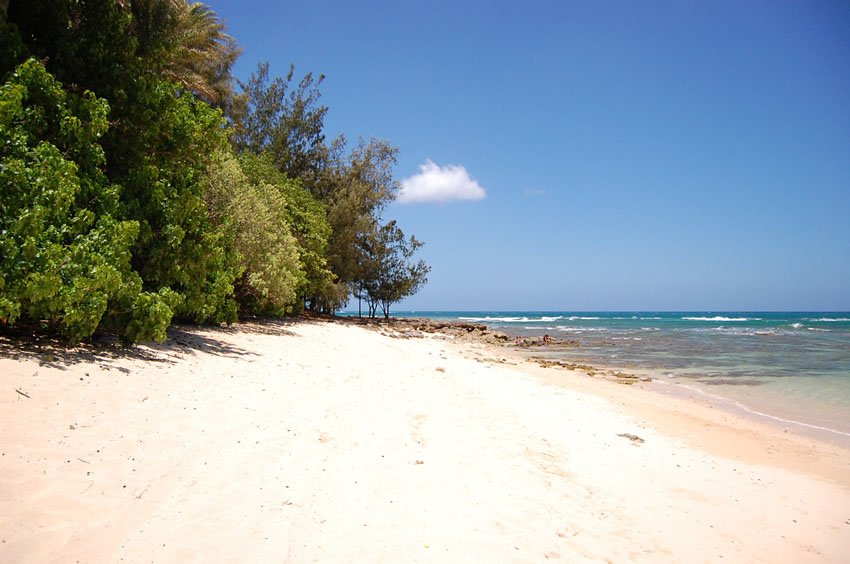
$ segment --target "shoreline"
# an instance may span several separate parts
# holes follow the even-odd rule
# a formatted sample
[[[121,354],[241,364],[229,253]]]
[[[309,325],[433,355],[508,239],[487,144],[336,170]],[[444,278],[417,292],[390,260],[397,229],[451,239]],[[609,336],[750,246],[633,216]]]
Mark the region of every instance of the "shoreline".
[[[651,370],[613,364],[600,364],[574,358],[567,358],[570,349],[580,353],[578,341],[551,336],[549,343],[545,343],[542,337],[530,335],[520,332],[516,334],[493,329],[484,322],[474,321],[457,321],[427,318],[403,317],[384,320],[349,317],[339,317],[346,322],[356,319],[355,323],[372,327],[379,326],[392,327],[398,336],[415,337],[410,331],[438,332],[491,346],[497,351],[506,352],[543,367],[573,372],[626,385],[638,384],[654,393],[721,409],[733,416],[786,432],[791,428],[792,432],[803,437],[850,450],[850,433],[811,422],[796,420],[787,415],[776,405],[777,413],[766,412],[744,403],[739,399],[712,393],[695,384],[685,383],[663,375],[664,369]]]
[[[789,426],[794,428],[796,433],[810,437],[824,442],[837,444],[845,448],[850,448],[850,433],[828,427],[784,417],[780,415],[761,411],[757,408],[747,405],[735,399],[719,395],[712,394],[696,386],[671,381],[662,378],[653,381],[669,387],[673,390],[672,395],[681,396],[696,393],[703,397],[708,401],[716,402],[716,405],[741,417],[758,421],[766,425],[782,427]],[[667,393],[665,389],[659,388],[659,393]]]
[[[694,429],[689,429],[686,440],[697,446],[717,453],[763,464],[774,463],[767,451],[777,448],[775,444],[764,445],[759,437],[764,435],[804,455],[795,463],[797,469],[811,471],[822,476],[850,486],[850,443],[840,431],[812,429],[807,424],[795,421],[785,421],[770,414],[755,413],[747,407],[736,405],[734,400],[709,394],[700,389],[676,383],[662,377],[651,377],[649,372],[620,367],[592,365],[566,360],[550,360],[550,357],[531,355],[544,353],[546,347],[540,338],[531,337],[532,347],[516,348],[499,342],[511,343],[512,336],[502,340],[500,331],[494,331],[482,324],[481,330],[469,332],[469,338],[458,345],[477,343],[485,351],[495,356],[488,360],[503,363],[499,356],[512,358],[521,364],[520,369],[535,375],[547,383],[609,397],[613,395],[621,404],[640,411],[647,421],[663,427],[670,433],[676,432],[680,424],[657,418],[656,411],[666,398],[675,402],[668,408],[671,413],[697,419],[705,426],[736,428],[744,428],[751,439],[747,448],[728,448],[713,439],[706,440]],[[818,460],[810,460],[807,455],[814,450],[823,454]],[[641,393],[645,395],[641,403],[628,401],[637,399]]]
[[[571,366],[587,366],[598,374],[617,375],[625,375],[623,384],[643,382],[646,388],[663,395],[703,404],[710,404],[735,416],[769,426],[786,430],[790,427],[796,433],[812,439],[833,444],[850,449],[850,433],[818,424],[812,421],[804,421],[793,419],[794,415],[785,412],[779,404],[772,403],[766,409],[749,405],[744,400],[710,392],[702,386],[663,375],[664,370],[650,370],[614,365],[587,365],[562,359],[566,370]],[[531,361],[542,357],[530,357]]]
[[[442,333],[398,326],[304,319],[283,321],[254,321],[229,328],[176,327],[163,345],[149,344],[130,349],[106,346],[71,349],[15,346],[0,334],[0,452],[0,560],[16,562],[150,560],[170,562],[211,559],[250,561],[525,561],[550,559],[660,562],[695,561],[840,562],[850,546],[850,451],[736,418],[721,410],[667,397],[650,390],[537,365],[478,339],[479,328],[453,327]]]

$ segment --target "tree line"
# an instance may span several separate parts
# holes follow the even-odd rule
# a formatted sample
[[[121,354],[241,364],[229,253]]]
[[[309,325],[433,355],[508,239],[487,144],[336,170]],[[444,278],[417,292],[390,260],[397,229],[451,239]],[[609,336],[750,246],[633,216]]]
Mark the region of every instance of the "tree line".
[[[241,52],[216,13],[206,5],[178,0],[0,0],[0,315],[0,326],[33,321],[78,342],[99,330],[115,333],[128,342],[163,339],[171,322],[230,323],[240,315],[284,315],[308,309],[333,313],[354,297],[367,303],[367,314],[388,316],[390,306],[420,289],[430,269],[412,256],[422,243],[381,216],[399,189],[392,172],[399,150],[378,138],[351,143],[343,136],[327,139],[323,122],[329,108],[320,104],[322,76],[296,76],[294,67],[283,77],[272,76],[263,62],[245,83],[235,80],[230,70]]]

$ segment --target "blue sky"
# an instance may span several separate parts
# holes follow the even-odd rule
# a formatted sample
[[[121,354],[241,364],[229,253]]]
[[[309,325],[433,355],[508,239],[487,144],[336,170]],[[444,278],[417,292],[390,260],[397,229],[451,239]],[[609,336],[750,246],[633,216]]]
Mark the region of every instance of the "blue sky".
[[[327,133],[387,139],[401,150],[395,176],[424,191],[442,182],[444,200],[458,187],[467,200],[394,203],[384,213],[426,243],[420,254],[432,267],[429,284],[397,309],[534,310],[850,310],[850,3],[843,1],[736,1],[369,2],[210,0],[244,50],[235,74],[246,79],[260,61],[269,61],[273,74],[284,75],[293,62],[297,73],[325,73],[322,102],[328,106]]]

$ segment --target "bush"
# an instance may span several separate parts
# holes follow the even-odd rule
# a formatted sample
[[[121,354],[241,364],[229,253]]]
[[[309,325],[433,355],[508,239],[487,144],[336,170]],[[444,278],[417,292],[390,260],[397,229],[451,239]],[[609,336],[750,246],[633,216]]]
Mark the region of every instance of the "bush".
[[[298,289],[304,282],[305,276],[299,261],[299,244],[288,227],[286,198],[278,187],[264,182],[253,183],[244,174],[237,159],[231,154],[221,153],[215,160],[208,173],[208,186],[204,197],[212,219],[228,232],[239,257],[239,266],[242,273],[237,282],[236,293],[241,309],[249,313],[278,314],[291,311],[296,302]]]
[[[175,300],[169,292],[143,293],[141,280],[131,267],[131,250],[139,231],[138,222],[116,220],[119,203],[119,187],[109,184],[102,170],[105,159],[98,140],[107,130],[108,103],[88,92],[80,96],[67,93],[41,64],[32,59],[24,62],[0,89],[0,177],[0,305],[0,319],[9,324],[23,318],[53,326],[73,342],[90,336],[104,320],[128,339],[164,339]]]
[[[133,93],[127,100],[119,98],[114,111],[120,123],[104,137],[110,179],[121,185],[121,206],[123,218],[139,222],[139,235],[132,250],[134,268],[142,278],[145,289],[157,293],[170,289],[180,297],[175,306],[175,317],[197,323],[236,321],[236,304],[233,297],[233,286],[239,272],[235,252],[228,246],[225,233],[210,221],[203,197],[207,186],[206,170],[213,155],[227,144],[227,133],[221,112],[155,76],[141,76],[126,88]]]

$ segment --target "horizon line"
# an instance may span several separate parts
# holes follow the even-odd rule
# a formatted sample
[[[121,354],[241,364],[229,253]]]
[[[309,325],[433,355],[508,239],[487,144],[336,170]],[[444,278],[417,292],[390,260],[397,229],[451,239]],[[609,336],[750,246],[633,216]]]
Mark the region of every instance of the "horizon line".
[[[479,309],[425,309],[404,309],[396,310],[395,313],[446,313],[450,312],[457,313],[566,313],[763,313],[767,314],[788,313],[829,313],[850,314],[850,310],[832,309],[809,309],[769,310],[747,309],[610,309],[495,309],[491,308]],[[345,309],[336,313],[359,313],[355,310],[349,310]]]

